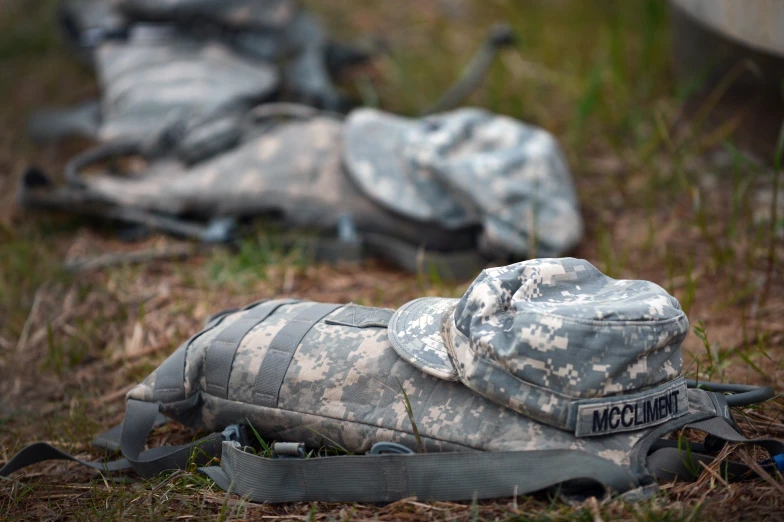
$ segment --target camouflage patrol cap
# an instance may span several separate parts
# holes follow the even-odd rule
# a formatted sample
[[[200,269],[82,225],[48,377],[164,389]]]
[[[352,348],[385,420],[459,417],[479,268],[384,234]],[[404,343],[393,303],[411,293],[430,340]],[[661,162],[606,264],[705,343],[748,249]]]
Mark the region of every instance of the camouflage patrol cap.
[[[389,324],[389,337],[398,354],[422,371],[447,380],[459,380],[479,394],[545,424],[574,431],[577,436],[599,435],[650,427],[687,413],[686,384],[681,374],[682,364],[681,343],[688,331],[688,320],[675,298],[654,283],[637,280],[616,280],[606,276],[586,261],[572,258],[532,260],[483,271],[460,299],[422,298],[410,302],[396,311]]]
[[[478,248],[489,255],[507,254],[530,255],[535,251],[541,255],[558,255],[575,246],[582,235],[582,225],[575,192],[567,164],[555,138],[542,129],[477,108],[465,108],[416,120],[408,119],[371,109],[354,110],[345,121],[344,160],[348,173],[371,199],[389,209],[412,219],[436,224],[450,229],[471,225],[483,225]]]

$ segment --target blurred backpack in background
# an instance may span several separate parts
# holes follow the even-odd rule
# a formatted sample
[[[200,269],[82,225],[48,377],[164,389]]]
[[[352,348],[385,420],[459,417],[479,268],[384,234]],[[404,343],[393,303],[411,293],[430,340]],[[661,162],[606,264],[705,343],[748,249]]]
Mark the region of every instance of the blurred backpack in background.
[[[107,140],[148,136],[183,118],[197,118],[214,112],[230,110],[243,112],[262,102],[282,98],[332,110],[345,110],[349,104],[332,83],[332,79],[346,65],[359,63],[369,58],[369,53],[357,48],[330,43],[316,16],[300,9],[297,0],[181,0],[162,2],[138,0],[84,0],[64,2],[59,9],[59,21],[66,41],[78,58],[95,68],[102,94],[100,102],[88,102],[69,109],[40,111],[30,121],[30,135],[38,141],[48,141],[71,135]]]
[[[438,272],[442,278],[466,278],[493,261],[559,255],[574,248],[581,238],[583,225],[569,168],[557,140],[543,129],[478,108],[464,108],[416,119],[405,118],[371,108],[354,109],[347,117],[301,105],[267,103],[247,113],[218,115],[161,134],[167,139],[126,139],[102,144],[75,157],[66,167],[67,186],[57,186],[40,170],[30,169],[23,177],[17,199],[23,208],[60,210],[134,223],[207,242],[224,242],[236,237],[244,218],[271,217],[285,228],[316,231],[308,253],[318,260],[356,260],[368,253],[386,258],[411,271]],[[119,161],[131,157],[141,157],[142,161]]]
[[[513,43],[509,27],[495,26],[458,81],[425,111],[431,116],[411,120],[373,109],[357,109],[342,121],[340,97],[329,79],[329,72],[367,57],[362,52],[329,48],[316,20],[290,0],[176,0],[164,3],[139,0],[64,3],[61,17],[68,39],[81,57],[95,64],[103,94],[100,104],[86,104],[66,111],[37,113],[31,120],[31,132],[40,140],[81,133],[102,143],[74,158],[66,167],[67,186],[60,188],[34,167],[23,176],[18,199],[23,209],[54,209],[106,218],[210,242],[227,242],[237,237],[235,226],[248,218],[271,215],[285,228],[314,230],[319,236],[309,242],[309,255],[320,260],[356,260],[369,253],[384,257],[411,271],[437,272],[444,278],[466,278],[491,262],[563,254],[576,246],[583,231],[576,196],[567,163],[555,138],[542,129],[479,109],[447,110],[458,105],[483,79],[499,49]],[[133,156],[143,158],[141,163],[116,160]],[[283,97],[307,103],[272,102]]]

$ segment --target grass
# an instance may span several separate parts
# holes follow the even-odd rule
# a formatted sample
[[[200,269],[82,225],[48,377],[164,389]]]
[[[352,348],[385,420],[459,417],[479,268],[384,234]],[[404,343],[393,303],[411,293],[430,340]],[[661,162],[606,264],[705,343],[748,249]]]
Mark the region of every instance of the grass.
[[[308,1],[341,40],[372,34],[383,39],[388,52],[357,74],[344,78],[344,86],[365,102],[413,116],[434,100],[457,76],[493,21],[503,20],[515,28],[520,45],[502,56],[470,103],[541,125],[559,136],[570,161],[587,226],[586,237],[574,255],[585,258],[613,277],[651,279],[678,297],[695,330],[685,342],[687,376],[770,385],[784,391],[784,281],[781,275],[783,224],[779,197],[781,152],[763,160],[747,155],[735,132],[744,124],[734,113],[724,119],[717,108],[740,70],[733,70],[701,98],[699,78],[682,86],[671,75],[669,21],[666,3],[658,0],[610,1],[381,1]],[[0,1],[0,121],[7,131],[0,135],[0,394],[0,461],[32,440],[45,439],[85,457],[95,456],[88,448],[89,439],[122,419],[124,390],[150,372],[212,313],[265,297],[296,295],[315,300],[396,307],[419,295],[460,296],[468,283],[450,284],[431,272],[409,276],[373,259],[359,266],[310,265],[300,249],[284,250],[270,231],[260,228],[231,253],[216,248],[188,258],[74,273],[61,269],[62,259],[172,245],[170,238],[151,237],[135,245],[115,240],[109,227],[91,228],[83,221],[62,216],[28,216],[13,211],[12,195],[19,172],[33,162],[58,177],[64,161],[85,145],[78,142],[41,146],[30,143],[24,135],[25,116],[34,108],[75,102],[97,91],[90,73],[74,63],[60,46],[51,21],[55,2]],[[781,495],[768,483],[724,485],[703,470],[696,484],[666,484],[655,498],[635,505],[616,500],[571,506],[544,495],[468,503],[422,503],[411,499],[384,506],[307,503],[263,507],[223,493],[198,475],[183,470],[142,482],[127,476],[118,481],[60,463],[50,463],[0,484],[0,518],[147,519],[385,520],[675,520],[775,518],[781,511]],[[783,437],[781,397],[763,407],[742,410],[739,423],[750,434]],[[188,442],[194,433],[180,426],[157,431],[151,443]]]

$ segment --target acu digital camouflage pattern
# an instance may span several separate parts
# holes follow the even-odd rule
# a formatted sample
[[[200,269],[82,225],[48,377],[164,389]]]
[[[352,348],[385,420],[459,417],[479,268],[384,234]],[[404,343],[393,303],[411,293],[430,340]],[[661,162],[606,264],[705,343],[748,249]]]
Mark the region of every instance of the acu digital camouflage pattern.
[[[603,405],[626,407],[630,415],[637,411],[637,426],[652,424],[652,417],[639,412],[649,398],[656,406],[664,395],[672,412],[655,420],[661,422],[686,411],[685,383],[681,377],[682,363],[681,343],[687,334],[689,323],[677,300],[651,281],[617,280],[607,277],[585,260],[565,259],[537,259],[483,271],[460,299],[422,298],[406,304],[397,311],[390,322],[391,343],[402,357],[427,373],[446,379],[458,378],[473,391],[542,423],[587,434],[585,426],[580,427],[582,409],[590,424],[592,412]]]
[[[105,141],[126,138],[148,138],[177,123],[213,113],[235,111],[244,112],[258,102],[267,98],[278,88],[279,78],[277,70],[273,65],[239,56],[220,42],[193,39],[170,30],[151,30],[152,34],[134,31],[126,41],[109,41],[100,46],[96,53],[97,70],[102,91],[101,109],[102,121],[97,138]]]
[[[521,256],[536,254],[540,256],[558,255],[576,246],[582,234],[582,222],[568,165],[555,138],[542,129],[476,108],[465,108],[416,120],[406,119],[372,109],[359,109],[351,113],[346,121],[345,158],[348,172],[369,196],[383,206],[416,220],[435,223],[447,229],[480,224],[482,228],[478,246],[481,252],[496,255],[500,252]]]
[[[240,56],[280,66],[289,99],[333,110],[344,108],[345,103],[332,83],[331,74],[337,72],[343,65],[367,59],[367,52],[350,46],[332,45],[316,16],[300,8],[300,2],[293,0],[169,0],[162,2],[155,0],[112,0],[117,9],[132,23],[163,22],[174,26],[183,33],[202,39],[219,40],[226,44]],[[331,52],[331,62],[327,63]]]
[[[287,226],[334,231],[341,216],[349,215],[359,230],[387,234],[417,245],[426,244],[430,248],[458,248],[473,241],[473,232],[461,234],[422,225],[380,207],[362,193],[345,175],[341,160],[343,125],[341,121],[325,113],[315,113],[305,106],[266,104],[247,115],[237,144],[193,164],[180,158],[191,158],[192,151],[179,149],[161,158],[153,159],[142,172],[127,177],[95,169],[91,175],[80,177],[81,190],[91,195],[91,199],[123,207],[136,208],[172,215],[211,216],[221,215],[244,216],[275,215]],[[201,136],[197,142],[215,141],[207,134],[217,120],[205,124],[206,136]],[[268,117],[277,108],[293,117],[280,119]],[[200,133],[201,128],[195,127],[192,134]],[[183,144],[190,141],[187,135],[182,138]]]
[[[267,214],[279,217],[283,225],[333,233],[342,217],[349,217],[359,233],[378,234],[433,252],[480,251],[486,260],[526,255],[529,229],[525,222],[515,223],[517,229],[489,246],[488,239],[501,221],[513,221],[512,216],[525,214],[535,202],[522,197],[486,204],[479,220],[462,219],[449,223],[401,211],[408,205],[406,197],[397,198],[395,206],[374,196],[390,179],[377,186],[360,182],[347,157],[354,157],[353,112],[347,124],[329,113],[294,104],[263,104],[241,117],[230,114],[190,126],[181,134],[161,133],[162,139],[142,141],[137,149],[148,159],[142,168],[128,175],[109,171],[106,164],[82,164],[75,174],[79,182],[58,190],[47,184],[22,184],[19,201],[28,208],[55,207],[76,211],[88,204],[141,210],[164,215],[210,217],[221,216],[254,217]],[[483,136],[467,136],[461,145],[463,163],[470,165],[486,165],[485,175],[514,185],[516,177],[527,175],[525,170],[511,171],[505,159],[512,149],[483,148]],[[430,157],[435,143],[414,139],[406,149],[368,156],[362,163],[366,169],[391,172],[409,157]],[[578,213],[566,218],[563,214],[542,212],[536,230],[558,229],[572,238],[564,243],[551,234],[550,248],[570,248],[580,227]],[[475,203],[437,192],[439,185],[431,184],[432,191],[425,186],[412,187],[409,196],[450,205],[454,216],[474,213]],[[458,125],[466,115],[477,114],[502,120],[501,127],[516,125],[482,111],[458,111],[438,116],[450,125],[455,117]],[[486,198],[491,201],[498,196],[486,183],[472,192],[475,200]],[[440,173],[441,179],[460,178],[463,174],[456,160]],[[558,199],[554,194],[549,208],[559,207]],[[570,183],[558,182],[565,191],[571,192]],[[562,220],[544,226],[544,219]],[[383,143],[386,137],[368,134]],[[152,115],[155,102],[149,101]],[[537,236],[536,243],[547,242]],[[78,156],[71,165],[82,161]]]
[[[69,109],[39,111],[30,119],[29,130],[32,138],[46,141],[77,135],[106,141],[121,138],[148,138],[175,122],[186,122],[212,116],[218,110],[233,110],[242,113],[259,103],[280,97],[333,110],[345,109],[345,101],[337,91],[330,78],[344,66],[367,60],[368,52],[348,46],[332,45],[315,16],[300,9],[296,0],[74,0],[61,3],[59,17],[65,39],[77,55],[95,67],[102,92],[101,105],[82,105]]]
[[[400,358],[389,341],[382,319],[391,317],[391,310],[368,308],[350,304],[336,310],[313,326],[296,349],[281,384],[276,407],[259,406],[254,390],[272,339],[302,311],[315,305],[312,301],[281,305],[268,319],[253,327],[240,343],[231,363],[226,398],[207,392],[208,374],[216,368],[205,363],[217,337],[227,328],[247,315],[248,310],[228,314],[179,349],[171,358],[183,381],[175,391],[168,380],[165,389],[156,383],[161,369],[157,370],[129,393],[129,398],[162,403],[161,411],[190,425],[220,431],[230,424],[250,422],[262,436],[273,440],[303,442],[312,447],[339,445],[352,452],[364,453],[377,441],[395,441],[415,450],[423,449],[429,452],[452,451],[491,451],[577,449],[589,452],[621,465],[629,465],[631,449],[645,435],[646,430],[589,438],[577,438],[568,432],[548,426],[484,398],[460,383],[433,377]],[[400,387],[407,392],[424,449],[418,447]],[[355,321],[357,315],[376,318],[369,321]],[[702,401],[698,406],[710,408],[709,401]]]

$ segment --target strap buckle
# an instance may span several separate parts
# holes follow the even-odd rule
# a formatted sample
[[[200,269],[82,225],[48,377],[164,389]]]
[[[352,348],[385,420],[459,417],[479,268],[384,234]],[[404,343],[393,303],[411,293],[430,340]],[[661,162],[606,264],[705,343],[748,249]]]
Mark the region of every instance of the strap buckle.
[[[247,431],[244,425],[233,424],[226,427],[221,434],[224,441],[238,443],[241,448],[248,445]]]

